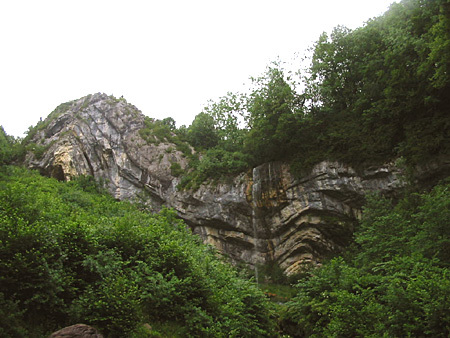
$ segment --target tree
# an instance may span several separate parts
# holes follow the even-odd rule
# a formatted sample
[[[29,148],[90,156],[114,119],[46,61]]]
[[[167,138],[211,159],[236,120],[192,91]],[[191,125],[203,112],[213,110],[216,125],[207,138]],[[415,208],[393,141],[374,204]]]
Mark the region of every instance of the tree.
[[[365,26],[352,31],[344,27],[336,27],[330,35],[323,34],[315,45],[308,79],[309,110],[325,129],[322,152],[328,152],[326,157],[356,164],[377,163],[403,155],[411,164],[425,161],[433,156],[448,153],[449,149],[448,139],[450,119],[444,112],[449,110],[449,101],[444,89],[449,84],[448,61],[450,39],[448,19],[445,14],[448,9],[448,2],[444,0],[435,1],[405,0],[391,6],[390,10],[384,15],[369,21]]]
[[[205,108],[204,115],[192,127],[190,140],[197,147],[207,149],[218,147],[220,156],[210,157],[210,163],[220,163],[217,158],[224,158],[222,150],[246,154],[250,167],[269,161],[289,161],[296,174],[306,173],[314,164],[324,160],[340,161],[356,167],[362,168],[403,157],[410,166],[450,154],[450,100],[447,94],[450,90],[449,60],[450,26],[448,1],[404,0],[394,4],[384,15],[369,21],[364,26],[354,30],[339,26],[329,34],[322,34],[314,47],[310,67],[302,78],[303,84],[302,92],[297,92],[297,86],[289,74],[278,64],[271,65],[262,76],[253,79],[253,85],[248,94],[240,95],[231,93]]]
[[[9,164],[20,156],[22,151],[21,150],[22,148],[20,144],[20,140],[16,140],[13,136],[7,135],[2,126],[0,126],[0,165]]]
[[[11,160],[12,148],[11,140],[5,132],[2,126],[0,126],[0,164],[4,164],[7,163]]]
[[[227,151],[238,151],[242,150],[243,142],[245,136],[247,132],[247,128],[243,125],[247,114],[246,107],[246,102],[247,98],[244,94],[239,94],[229,92],[226,96],[221,97],[217,102],[210,101],[207,107],[205,107],[204,112],[211,116],[214,120],[215,126],[219,139],[218,145],[223,149]]]
[[[248,103],[248,111],[247,122],[249,130],[244,143],[246,153],[253,157],[253,164],[259,164],[263,162],[279,159],[287,156],[290,152],[295,150],[291,148],[291,143],[295,138],[298,125],[298,121],[301,117],[298,104],[299,102],[298,97],[286,78],[283,70],[279,67],[269,67],[263,76],[254,80],[255,88],[249,96]]]
[[[164,125],[168,126],[171,131],[174,131],[176,128],[176,124],[175,120],[171,117],[166,117],[168,118],[165,118],[161,121],[163,125]]]
[[[200,149],[208,149],[214,147],[218,144],[219,140],[219,136],[215,126],[214,118],[210,115],[206,113],[199,113],[195,118],[191,125],[188,129],[188,133],[187,137],[191,145]]]

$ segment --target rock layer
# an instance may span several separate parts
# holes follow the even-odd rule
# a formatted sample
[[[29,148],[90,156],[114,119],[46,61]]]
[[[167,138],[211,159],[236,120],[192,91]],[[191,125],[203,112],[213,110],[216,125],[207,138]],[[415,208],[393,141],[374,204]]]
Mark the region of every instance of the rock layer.
[[[39,158],[32,152],[27,153],[26,162],[29,167],[40,169],[43,174],[67,181],[78,175],[91,175],[104,182],[107,189],[117,199],[142,200],[156,211],[164,205],[175,209],[180,217],[207,243],[211,244],[234,261],[258,264],[275,261],[289,274],[298,272],[305,263],[319,264],[323,259],[340,251],[349,243],[355,220],[360,217],[365,194],[374,191],[391,194],[402,185],[401,171],[391,163],[359,173],[349,166],[334,162],[323,162],[316,165],[307,176],[297,180],[291,173],[288,164],[279,162],[263,164],[248,172],[242,173],[229,182],[216,184],[205,183],[197,191],[177,191],[178,177],[172,176],[171,167],[175,162],[185,171],[188,161],[175,145],[165,142],[149,144],[138,133],[144,126],[144,116],[139,110],[122,99],[117,100],[104,94],[96,94],[66,104],[67,108],[56,117],[51,115],[31,140],[45,150]]]
[[[77,324],[64,328],[51,334],[48,338],[103,338],[103,335],[99,333],[96,329],[90,326],[83,324]]]

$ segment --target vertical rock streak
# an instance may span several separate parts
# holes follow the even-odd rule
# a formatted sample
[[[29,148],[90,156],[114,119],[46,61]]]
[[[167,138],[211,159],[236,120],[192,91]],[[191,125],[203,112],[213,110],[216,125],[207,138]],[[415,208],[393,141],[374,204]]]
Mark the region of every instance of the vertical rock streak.
[[[254,248],[254,253],[253,251],[254,259],[253,258],[254,263],[255,279],[257,284],[259,284],[258,259],[258,253],[259,255],[258,246],[258,236],[257,211],[257,202],[258,198],[257,194],[258,186],[260,183],[257,179],[255,182],[256,167],[252,171],[252,176],[251,185],[252,183],[251,192],[251,210],[252,214],[251,218],[253,234]]]

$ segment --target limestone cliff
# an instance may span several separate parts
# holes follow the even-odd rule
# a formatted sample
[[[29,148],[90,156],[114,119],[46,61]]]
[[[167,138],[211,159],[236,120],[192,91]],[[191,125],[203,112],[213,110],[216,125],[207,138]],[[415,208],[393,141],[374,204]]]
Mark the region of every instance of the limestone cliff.
[[[317,164],[308,175],[300,179],[293,177],[286,163],[267,163],[235,177],[231,182],[215,184],[204,183],[197,191],[177,191],[178,178],[172,175],[171,166],[177,162],[183,171],[187,166],[187,159],[174,145],[167,142],[148,143],[138,133],[144,126],[144,115],[135,107],[122,99],[116,99],[103,94],[95,94],[67,104],[60,113],[51,115],[37,131],[31,141],[42,150],[39,156],[32,152],[27,153],[26,164],[30,167],[39,169],[43,174],[67,181],[78,175],[91,175],[104,182],[108,190],[117,199],[143,199],[153,210],[157,210],[164,205],[176,209],[179,215],[205,242],[213,245],[233,260],[254,264],[275,261],[289,274],[298,271],[303,263],[319,264],[326,257],[338,252],[349,243],[353,229],[354,221],[360,216],[365,194],[372,191],[391,193],[402,186],[401,171],[391,163],[359,173],[353,169],[340,163],[324,162]]]

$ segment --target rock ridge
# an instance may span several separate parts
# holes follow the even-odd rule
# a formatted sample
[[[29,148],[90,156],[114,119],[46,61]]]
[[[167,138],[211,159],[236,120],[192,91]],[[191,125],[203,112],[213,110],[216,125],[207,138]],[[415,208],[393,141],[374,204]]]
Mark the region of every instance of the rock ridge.
[[[316,164],[308,175],[298,179],[293,176],[287,163],[279,162],[266,163],[238,175],[231,182],[203,183],[197,191],[177,191],[179,178],[172,175],[171,166],[176,162],[182,170],[187,170],[188,161],[175,145],[163,140],[156,143],[148,143],[138,133],[145,125],[145,116],[134,106],[121,99],[98,93],[66,104],[66,109],[57,116],[50,115],[44,128],[38,130],[31,141],[45,150],[41,156],[28,151],[25,162],[28,167],[38,169],[42,174],[64,180],[69,180],[79,175],[92,175],[95,179],[103,181],[108,191],[116,198],[122,200],[139,200],[156,212],[163,206],[174,208],[178,214],[204,242],[212,245],[234,262],[243,262],[253,265],[275,262],[288,274],[298,273],[305,264],[318,265],[324,259],[341,251],[350,241],[355,221],[361,217],[361,209],[366,194],[375,191],[386,194],[394,194],[404,183],[402,170],[392,162],[360,173],[343,163],[326,161]],[[431,166],[418,170],[428,178],[443,166]],[[450,165],[448,161],[443,164],[447,173]]]

